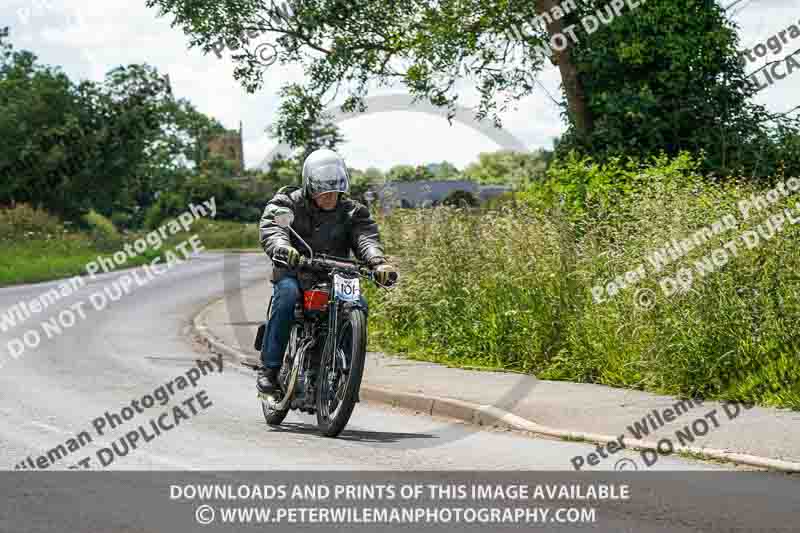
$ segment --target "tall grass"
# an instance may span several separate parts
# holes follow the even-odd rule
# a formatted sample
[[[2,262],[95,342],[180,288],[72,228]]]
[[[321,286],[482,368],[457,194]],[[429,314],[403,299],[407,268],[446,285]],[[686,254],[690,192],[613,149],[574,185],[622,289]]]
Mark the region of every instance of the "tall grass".
[[[489,211],[442,208],[416,211],[400,210],[380,220],[389,252],[399,258],[403,282],[392,292],[373,292],[370,300],[372,339],[387,349],[404,351],[418,358],[531,372],[542,378],[589,382],[683,396],[732,399],[797,409],[800,405],[800,337],[795,326],[800,319],[800,226],[787,222],[774,237],[749,250],[742,241],[726,263],[701,277],[694,263],[787,207],[799,218],[798,192],[744,219],[736,204],[759,190],[734,180],[723,185],[697,175],[692,160],[684,156],[671,160],[663,158],[644,166],[624,161],[600,166],[586,160],[573,160],[553,169],[550,180],[523,196],[524,202]],[[681,240],[731,213],[739,227],[723,231],[658,273],[647,257],[673,239]],[[645,279],[597,303],[591,289],[644,264]],[[658,282],[686,267],[695,273],[693,282],[668,296]]]

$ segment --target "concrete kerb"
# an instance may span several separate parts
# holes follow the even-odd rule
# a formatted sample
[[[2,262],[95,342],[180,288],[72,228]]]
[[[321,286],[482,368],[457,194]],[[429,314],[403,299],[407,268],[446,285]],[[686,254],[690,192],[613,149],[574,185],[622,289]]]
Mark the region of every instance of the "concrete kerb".
[[[190,335],[201,340],[211,352],[219,354],[231,362],[241,364],[245,355],[215,338],[207,326],[206,318],[212,307],[224,301],[224,297],[213,301],[203,308],[198,314],[194,316],[191,322]]]
[[[478,426],[494,426],[572,441],[581,441],[606,444],[617,441],[618,436],[607,435],[554,428],[542,425],[491,405],[480,405],[465,401],[418,393],[399,391],[366,385],[362,385],[360,395],[364,400],[376,402],[464,422]],[[686,453],[710,459],[779,471],[796,473],[800,472],[800,463],[793,462],[718,449],[686,446],[675,446],[673,454]],[[249,359],[247,355],[216,339],[208,327],[206,320],[207,314],[213,306],[225,301],[224,297],[212,302],[192,319],[192,333],[201,339],[210,350],[236,363],[242,364]],[[630,440],[626,439],[626,443],[631,450],[658,450],[657,442],[636,439]]]

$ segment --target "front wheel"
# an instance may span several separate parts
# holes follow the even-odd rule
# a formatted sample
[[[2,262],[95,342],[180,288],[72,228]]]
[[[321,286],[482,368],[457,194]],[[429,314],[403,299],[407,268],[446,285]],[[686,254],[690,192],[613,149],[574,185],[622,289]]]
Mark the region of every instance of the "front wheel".
[[[353,308],[341,312],[341,318],[333,351],[324,354],[321,362],[317,385],[317,419],[320,430],[327,437],[337,437],[348,423],[358,397],[365,363],[367,334],[366,327],[366,315],[363,309]]]
[[[290,409],[279,410],[274,408],[274,400],[270,399],[262,399],[262,411],[267,425],[274,427],[279,427],[286,417]]]

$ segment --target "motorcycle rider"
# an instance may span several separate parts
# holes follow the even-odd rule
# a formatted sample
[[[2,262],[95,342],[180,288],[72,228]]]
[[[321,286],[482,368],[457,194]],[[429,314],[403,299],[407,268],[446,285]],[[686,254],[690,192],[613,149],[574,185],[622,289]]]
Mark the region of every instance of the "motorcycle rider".
[[[302,254],[307,255],[308,251],[288,230],[275,223],[274,217],[288,208],[295,214],[291,226],[313,250],[315,254],[325,254],[346,258],[352,250],[357,259],[366,263],[375,271],[376,281],[382,285],[389,285],[392,279],[396,280],[397,272],[386,260],[377,225],[366,207],[347,196],[350,189],[349,173],[342,157],[330,149],[318,149],[307,156],[302,169],[303,188],[289,186],[281,188],[266,206],[260,221],[260,241],[263,249],[273,262],[271,311],[266,326],[261,354],[262,368],[256,381],[259,392],[267,394],[280,390],[278,375],[286,348],[295,305],[303,290],[309,289],[317,280],[312,273],[294,271],[281,264],[296,267]]]

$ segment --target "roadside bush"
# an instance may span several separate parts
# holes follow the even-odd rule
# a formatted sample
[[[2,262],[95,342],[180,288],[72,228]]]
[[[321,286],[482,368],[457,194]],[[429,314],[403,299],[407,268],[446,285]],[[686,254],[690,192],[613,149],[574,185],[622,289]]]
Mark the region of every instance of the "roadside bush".
[[[36,209],[27,204],[18,204],[14,208],[6,209],[0,209],[0,239],[8,239],[6,240],[40,238],[44,239],[57,237],[66,232],[65,227],[59,219],[42,209]]]
[[[191,232],[196,233],[206,249],[260,249],[259,233],[257,224],[243,224],[238,222],[211,220],[201,218],[194,222]]]
[[[180,194],[176,193],[166,193],[161,195],[158,199],[147,211],[144,218],[144,224],[145,228],[151,230],[156,228],[169,218],[174,218],[187,209],[188,204]]]
[[[474,207],[479,205],[480,203],[479,199],[471,192],[463,190],[455,190],[451,192],[442,200],[442,204],[451,207]]]
[[[110,219],[100,214],[93,210],[89,210],[91,211],[85,215],[82,220],[86,225],[93,240],[102,248],[112,248],[119,245],[122,241],[121,235]]]
[[[111,214],[111,221],[114,226],[122,230],[130,230],[135,227],[135,218],[133,214],[121,211],[116,211]]]
[[[159,226],[166,220],[177,216],[188,209],[190,203],[197,205],[214,198],[216,203],[217,211],[216,218],[223,220],[242,222],[250,224],[258,221],[266,204],[270,198],[258,193],[245,190],[225,179],[200,175],[188,179],[177,191],[163,194],[157,200],[147,211],[144,218],[144,224],[146,228],[153,229]]]

